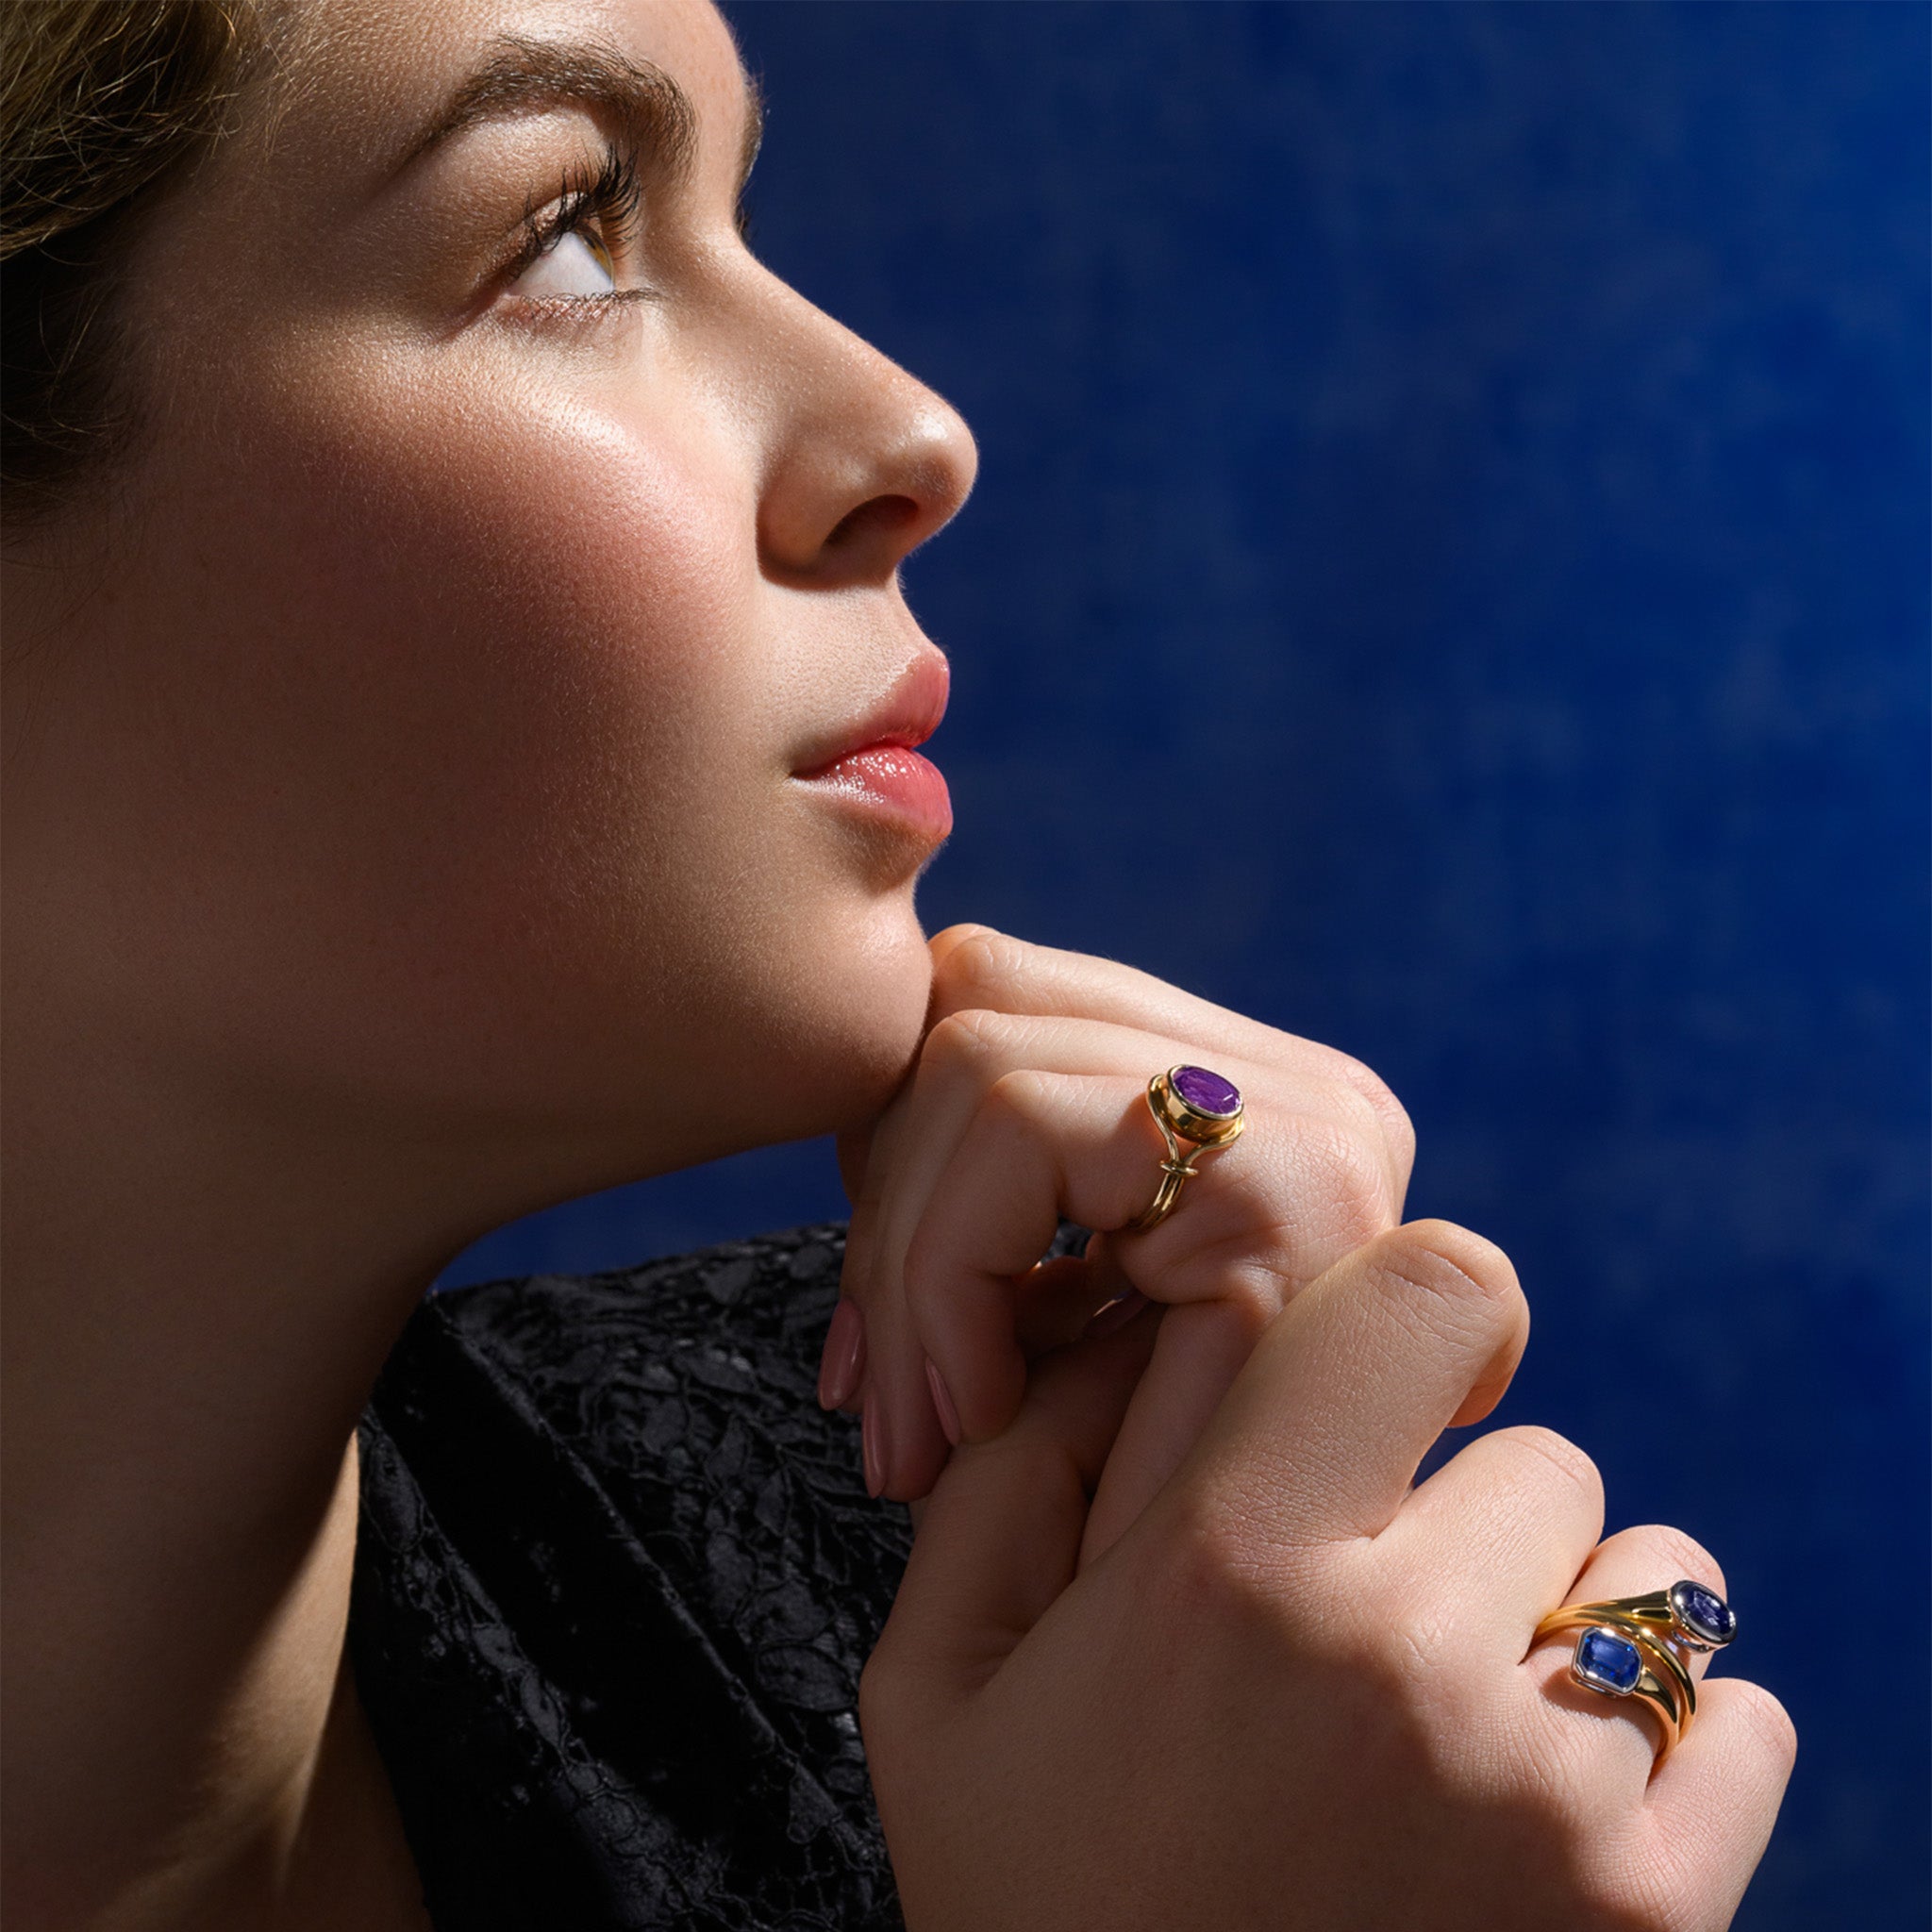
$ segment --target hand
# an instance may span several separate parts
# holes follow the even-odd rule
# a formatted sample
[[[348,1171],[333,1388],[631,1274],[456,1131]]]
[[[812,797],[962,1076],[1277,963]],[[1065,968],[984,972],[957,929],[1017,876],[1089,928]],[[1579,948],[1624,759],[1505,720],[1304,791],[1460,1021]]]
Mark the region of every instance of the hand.
[[[1647,1711],[1571,1686],[1566,1641],[1530,1646],[1539,1619],[1560,1603],[1642,1592],[1686,1575],[1724,1588],[1712,1559],[1674,1530],[1636,1528],[1601,1542],[1601,1485],[1587,1457],[1548,1431],[1512,1427],[1478,1439],[1418,1488],[1412,1473],[1442,1426],[1486,1414],[1523,1345],[1527,1312],[1506,1257],[1466,1231],[1424,1222],[1376,1238],[1306,1289],[1267,1330],[1176,1476],[1101,1559],[1075,1574],[1087,1500],[1152,1346],[1153,1316],[1042,1361],[1011,1429],[957,1452],[928,1502],[899,1597],[861,1686],[860,1724],[909,1932],[1184,1932],[1606,1928],[1713,1932],[1727,1924],[1766,1840],[1791,1765],[1793,1734],[1775,1699],[1739,1679],[1707,1684],[1694,1728],[1658,1767]]]
[[[869,1133],[844,1136],[840,1148],[854,1206],[839,1308],[829,1336],[820,1394],[829,1407],[864,1406],[867,1474],[874,1491],[908,1499],[926,1493],[946,1459],[949,1436],[984,1441],[1010,1423],[1022,1397],[1029,1351],[1074,1339],[1098,1306],[1129,1291],[1170,1305],[1143,1390],[1124,1423],[1090,1529],[1088,1557],[1098,1555],[1179,1462],[1269,1320],[1298,1288],[1399,1217],[1414,1149],[1405,1113],[1375,1075],[1344,1055],[1239,1016],[1117,963],[1039,947],[970,924],[936,936],[932,1022],[911,1079]],[[1239,1144],[1206,1158],[1169,1220],[1145,1234],[1102,1233],[1079,1258],[1036,1269],[1062,1214],[1091,1229],[1121,1230],[1152,1199],[1165,1152],[1144,1100],[1151,1074],[1196,1059],[1235,1081],[1246,1100],[1247,1128]]]

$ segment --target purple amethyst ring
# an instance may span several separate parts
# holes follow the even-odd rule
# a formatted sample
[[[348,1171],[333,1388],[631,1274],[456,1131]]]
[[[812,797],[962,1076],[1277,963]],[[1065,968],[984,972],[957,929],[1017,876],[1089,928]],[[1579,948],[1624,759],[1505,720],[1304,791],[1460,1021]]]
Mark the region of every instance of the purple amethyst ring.
[[[1147,1105],[1165,1144],[1168,1158],[1162,1163],[1160,1183],[1150,1205],[1127,1225],[1127,1232],[1143,1232],[1158,1224],[1173,1211],[1185,1182],[1193,1175],[1200,1157],[1232,1143],[1245,1125],[1242,1098],[1238,1089],[1224,1077],[1203,1067],[1182,1063],[1150,1079],[1146,1094]]]

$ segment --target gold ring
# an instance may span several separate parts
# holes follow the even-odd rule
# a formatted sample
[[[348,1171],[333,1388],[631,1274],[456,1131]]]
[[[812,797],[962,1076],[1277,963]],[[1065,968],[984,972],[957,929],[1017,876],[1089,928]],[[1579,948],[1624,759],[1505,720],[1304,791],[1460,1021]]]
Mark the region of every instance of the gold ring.
[[[1238,1089],[1223,1076],[1197,1066],[1182,1064],[1154,1076],[1148,1083],[1145,1101],[1165,1143],[1168,1158],[1161,1164],[1161,1178],[1152,1202],[1127,1224],[1127,1232],[1143,1232],[1156,1226],[1173,1211],[1184,1183],[1196,1173],[1195,1164],[1203,1155],[1229,1145],[1244,1129],[1243,1101]]]
[[[1736,1637],[1736,1613],[1714,1591],[1687,1579],[1668,1588],[1634,1597],[1566,1606],[1545,1616],[1536,1627],[1532,1644],[1574,1630],[1578,1633],[1571,1663],[1571,1681],[1603,1695],[1639,1698],[1657,1716],[1663,1734],[1659,1763],[1689,1729],[1697,1712],[1696,1684],[1689,1664],[1691,1657],[1725,1646]]]

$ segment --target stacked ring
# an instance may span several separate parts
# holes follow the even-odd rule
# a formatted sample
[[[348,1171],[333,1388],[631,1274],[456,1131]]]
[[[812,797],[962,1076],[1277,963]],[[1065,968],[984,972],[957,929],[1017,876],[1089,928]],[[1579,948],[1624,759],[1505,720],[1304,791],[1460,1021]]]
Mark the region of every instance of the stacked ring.
[[[1182,1064],[1153,1076],[1147,1085],[1146,1103],[1165,1143],[1168,1158],[1161,1165],[1161,1178],[1152,1202],[1127,1225],[1130,1232],[1143,1232],[1157,1225],[1172,1212],[1184,1184],[1196,1173],[1195,1164],[1203,1155],[1232,1143],[1245,1127],[1243,1103],[1239,1090],[1223,1076],[1202,1067]],[[1182,1141],[1193,1143],[1184,1153]]]
[[[1611,1697],[1637,1697],[1655,1712],[1664,1732],[1659,1762],[1689,1729],[1696,1712],[1696,1684],[1690,1666],[1690,1657],[1728,1645],[1737,1633],[1736,1613],[1714,1591],[1686,1579],[1668,1588],[1634,1597],[1566,1606],[1541,1620],[1532,1642],[1574,1630],[1578,1631],[1571,1666],[1571,1679],[1581,1687]]]

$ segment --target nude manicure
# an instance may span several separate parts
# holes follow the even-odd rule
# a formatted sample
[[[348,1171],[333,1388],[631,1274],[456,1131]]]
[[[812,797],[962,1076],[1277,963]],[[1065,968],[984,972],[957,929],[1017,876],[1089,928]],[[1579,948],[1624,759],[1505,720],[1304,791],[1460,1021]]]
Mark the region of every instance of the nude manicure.
[[[819,1376],[818,1399],[823,1409],[838,1409],[850,1400],[859,1384],[865,1364],[866,1341],[864,1322],[853,1301],[841,1297],[829,1324]]]
[[[956,1406],[943,1379],[929,1357],[925,1365],[926,1374],[938,1417],[949,1442],[957,1448],[962,1440],[962,1430]]]
[[[868,1397],[864,1407],[861,1434],[862,1457],[865,1480],[869,1494],[876,1499],[886,1487],[889,1445],[886,1440],[887,1431],[881,1406],[874,1397]]]
[[[1096,1340],[1113,1334],[1132,1321],[1148,1304],[1148,1298],[1138,1291],[1132,1290],[1099,1310],[1089,1323],[1082,1339]]]

